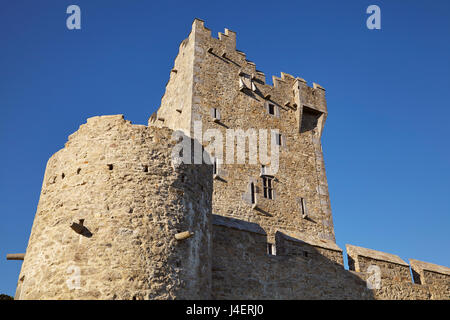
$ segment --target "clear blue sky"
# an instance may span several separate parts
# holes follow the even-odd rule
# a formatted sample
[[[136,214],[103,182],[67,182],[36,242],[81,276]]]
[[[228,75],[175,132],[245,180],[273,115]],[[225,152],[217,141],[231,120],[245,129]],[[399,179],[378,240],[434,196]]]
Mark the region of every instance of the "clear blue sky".
[[[90,116],[122,113],[134,123],[146,124],[149,116],[159,105],[179,44],[188,35],[194,17],[203,18],[215,36],[226,27],[237,32],[237,45],[268,77],[285,72],[304,78],[311,86],[313,81],[326,88],[329,114],[323,136],[323,144],[337,243],[343,248],[348,243],[396,254],[405,260],[412,258],[450,266],[450,152],[449,148],[450,88],[450,1],[366,1],[362,0],[346,1],[153,1],[135,0],[105,1],[77,0],[31,1],[15,0],[0,2],[0,174],[0,293],[14,294],[21,262],[5,260],[6,253],[25,252],[39,197],[46,162],[51,155],[62,148],[68,137]],[[66,7],[71,4],[80,5],[82,13],[82,31],[69,31],[66,27]],[[381,6],[382,30],[367,30],[365,9],[372,4]]]

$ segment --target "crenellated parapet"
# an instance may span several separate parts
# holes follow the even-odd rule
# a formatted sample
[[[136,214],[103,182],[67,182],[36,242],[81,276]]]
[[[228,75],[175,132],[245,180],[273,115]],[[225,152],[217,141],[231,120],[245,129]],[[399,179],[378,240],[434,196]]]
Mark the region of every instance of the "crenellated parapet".
[[[399,282],[411,282],[411,278],[410,274],[409,265],[399,257],[396,255],[386,253],[370,249],[355,246],[347,244],[346,246],[348,257],[348,262],[350,270],[353,270],[357,272],[367,272],[370,266],[374,265],[379,267],[381,272],[381,277]]]
[[[156,114],[151,117],[149,123],[156,126],[166,126],[170,128],[178,127],[187,132],[187,122],[199,119],[199,104],[201,97],[197,96],[198,87],[203,85],[218,74],[208,75],[206,66],[210,66],[215,60],[224,65],[224,72],[220,72],[220,76],[225,77],[229,83],[233,83],[233,90],[246,92],[251,96],[262,100],[263,108],[266,102],[275,104],[277,108],[294,113],[297,120],[297,131],[302,130],[302,118],[303,110],[313,113],[319,123],[319,135],[321,134],[325,121],[327,112],[325,97],[325,89],[316,83],[311,87],[307,85],[306,81],[283,72],[278,76],[272,76],[273,85],[267,84],[265,73],[257,69],[255,63],[248,60],[245,53],[236,49],[236,33],[228,29],[218,33],[218,38],[212,37],[211,30],[206,27],[203,20],[195,19],[192,25],[191,33],[182,43],[163,96],[160,107]]]
[[[396,255],[370,249],[350,245],[346,245],[348,257],[349,269],[366,281],[372,285],[374,297],[378,299],[415,299],[419,300],[438,299],[450,299],[450,269],[446,267],[411,259],[409,264]]]
[[[450,299],[450,268],[410,259],[410,265],[396,255],[346,244],[349,270],[344,267],[343,250],[336,244],[321,141],[321,136],[327,115],[325,89],[314,82],[311,88],[304,79],[285,73],[272,77],[272,86],[266,82],[266,75],[236,47],[236,33],[228,29],[214,37],[201,19],[195,19],[189,36],[181,42],[159,109],[150,116],[149,126],[134,125],[119,115],[92,117],[70,136],[64,148],[53,155],[47,163],[41,194],[26,253],[8,257],[24,259],[15,299],[359,299]],[[270,144],[276,144],[276,169],[260,161],[234,162],[235,151],[248,151],[262,141],[252,137],[256,131],[271,134]],[[226,147],[236,148],[227,161],[217,161],[216,149],[204,152],[210,141],[202,135],[213,132],[214,142],[226,139]],[[194,164],[174,162],[172,151],[185,138],[193,153],[183,148],[183,158],[191,156],[189,163],[197,163],[195,149],[204,157],[204,163]],[[175,129],[185,133],[178,142],[173,139]],[[202,127],[200,134],[193,129]]]
[[[410,259],[410,263],[412,271],[414,282],[418,284],[425,284],[446,283],[450,285],[450,268],[442,266],[416,260]]]
[[[385,299],[415,300],[450,299],[450,269],[448,268],[410,259],[413,273],[417,273],[422,282],[412,281],[410,273],[410,266],[397,255],[351,245],[346,245],[349,266],[349,270],[345,270],[342,259],[342,249],[333,242],[312,237],[306,234],[288,234],[277,232],[273,244],[264,230],[257,224],[237,219],[213,215],[213,265],[212,269],[213,285],[212,296],[217,299],[245,298],[258,299]]]

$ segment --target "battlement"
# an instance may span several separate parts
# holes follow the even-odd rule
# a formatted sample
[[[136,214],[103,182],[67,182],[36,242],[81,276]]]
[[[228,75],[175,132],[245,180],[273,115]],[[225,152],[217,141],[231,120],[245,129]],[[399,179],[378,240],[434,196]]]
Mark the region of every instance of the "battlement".
[[[280,77],[272,76],[273,85],[266,83],[265,73],[256,69],[256,65],[254,62],[247,60],[245,53],[236,49],[236,32],[230,30],[226,28],[223,33],[219,31],[218,38],[212,37],[211,30],[205,26],[204,20],[196,18],[193,23],[191,34],[201,34],[203,37],[202,41],[206,37],[212,45],[208,48],[208,52],[233,62],[241,67],[240,72],[248,75],[258,80],[268,87],[273,89],[287,85],[292,87],[295,81],[298,81],[307,86],[307,82],[301,78],[295,77],[289,74],[282,72]],[[315,83],[314,82],[312,87],[307,87],[313,90],[319,90],[326,91],[323,87]]]
[[[414,282],[418,284],[431,284],[438,283],[443,281],[450,282],[450,268],[433,264],[412,259],[410,261]]]
[[[257,224],[231,218],[213,215],[213,297],[224,299],[240,297],[287,299],[325,299],[329,298],[340,299],[450,299],[450,269],[411,259],[411,267],[424,277],[424,272],[429,272],[426,284],[412,283],[408,264],[396,255],[346,244],[347,253],[349,257],[349,270],[344,269],[341,250],[334,242],[305,235],[291,236],[278,231],[273,244],[268,242],[267,233]],[[368,284],[373,282],[379,275],[381,281],[378,288],[369,289]],[[376,274],[375,266],[380,268],[380,274]],[[250,284],[246,279],[252,279]]]
[[[347,249],[349,269],[361,273],[365,273],[370,272],[370,266],[376,266],[380,268],[381,274],[381,278],[397,282],[402,282],[420,284],[431,284],[450,285],[450,268],[416,260],[410,258],[410,265],[396,255],[370,249],[355,246],[346,244]],[[413,277],[411,279],[411,270]]]
[[[350,299],[450,299],[450,268],[410,259],[411,267],[396,255],[346,244],[350,270],[344,268],[343,250],[336,244],[320,136],[327,116],[325,89],[316,83],[309,87],[304,79],[285,73],[272,77],[273,85],[266,84],[264,73],[256,69],[255,63],[247,60],[246,54],[236,49],[236,33],[227,28],[214,39],[202,20],[195,18],[189,37],[181,42],[159,109],[149,118],[149,126],[134,125],[121,115],[91,117],[70,136],[64,148],[55,153],[48,161],[34,223],[17,287],[16,299]],[[232,163],[192,164],[173,162],[174,130],[183,130],[183,138],[195,137],[187,142],[204,155],[212,154],[202,149],[209,141],[192,133],[194,123],[223,136],[232,131],[276,129],[271,142],[279,146],[278,170],[270,171],[261,163]],[[79,291],[67,287],[68,268],[79,269],[82,276]],[[368,286],[374,278],[380,282],[373,290]]]

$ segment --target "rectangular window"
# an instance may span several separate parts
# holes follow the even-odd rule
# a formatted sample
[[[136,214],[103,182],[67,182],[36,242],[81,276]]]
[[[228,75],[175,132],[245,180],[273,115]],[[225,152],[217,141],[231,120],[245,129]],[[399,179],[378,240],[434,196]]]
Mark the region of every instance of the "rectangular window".
[[[300,205],[301,213],[303,218],[307,217],[307,213],[306,200],[304,198],[300,198]]]
[[[217,175],[218,172],[217,167],[217,162],[216,158],[214,158],[213,167],[213,174],[216,175]]]
[[[210,113],[211,113],[211,117],[213,120],[214,121],[220,121],[221,116],[220,115],[220,111],[216,108],[211,108]]]
[[[267,243],[267,254],[270,255],[276,255],[276,250],[275,245],[271,243]]]
[[[275,106],[274,104],[270,104],[269,102],[268,107],[268,113],[271,115],[275,115]]]
[[[283,145],[282,144],[282,135],[278,133],[276,135],[276,144],[279,146]]]
[[[256,204],[256,198],[255,191],[255,187],[253,182],[251,182],[250,187],[251,198],[251,202],[252,204]]]
[[[271,199],[273,199],[273,179],[272,177],[264,176],[262,177],[263,187],[263,194],[264,198]]]

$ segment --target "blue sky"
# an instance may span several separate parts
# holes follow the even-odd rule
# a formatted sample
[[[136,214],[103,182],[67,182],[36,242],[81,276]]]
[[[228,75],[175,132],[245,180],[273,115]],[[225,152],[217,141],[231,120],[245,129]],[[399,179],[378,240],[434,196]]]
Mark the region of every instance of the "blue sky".
[[[311,86],[313,81],[326,88],[329,114],[323,136],[323,146],[337,242],[343,249],[347,243],[396,254],[406,260],[410,258],[450,266],[450,158],[448,125],[450,114],[450,1],[440,1],[334,1],[148,1],[138,0],[96,1],[78,0],[30,1],[2,1],[0,5],[0,149],[2,153],[0,160],[0,293],[13,294],[22,262],[6,261],[5,254],[25,252],[38,201],[46,163],[49,157],[64,146],[68,136],[91,116],[107,114],[122,114],[134,123],[146,124],[149,116],[159,105],[179,44],[188,35],[194,17],[202,18],[215,35],[226,27],[237,32],[237,47],[269,77],[284,72],[304,78]],[[71,31],[66,28],[66,8],[72,4],[80,5],[82,15],[81,30]],[[381,7],[381,30],[367,30],[365,9],[373,3]]]

